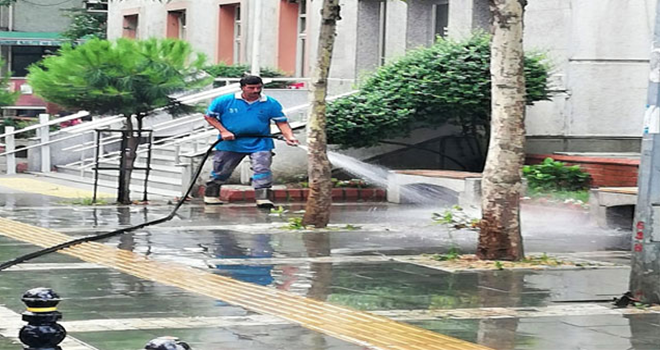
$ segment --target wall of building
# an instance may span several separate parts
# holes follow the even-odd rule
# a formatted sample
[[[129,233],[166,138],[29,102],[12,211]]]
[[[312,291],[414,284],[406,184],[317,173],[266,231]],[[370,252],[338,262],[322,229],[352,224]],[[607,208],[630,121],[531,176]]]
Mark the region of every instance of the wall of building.
[[[531,147],[541,151],[570,151],[574,149],[553,149],[547,147],[552,135],[557,138],[570,137],[576,140],[593,140],[590,151],[595,151],[616,144],[620,145],[619,151],[639,150],[643,114],[645,109],[649,67],[648,57],[653,28],[653,17],[655,13],[655,1],[648,0],[630,1],[600,0],[546,0],[542,1],[531,1],[527,9],[525,43],[527,49],[546,49],[555,67],[554,88],[558,90],[552,102],[545,102],[529,109],[527,124]],[[553,35],[547,35],[548,28],[552,28]]]
[[[407,18],[412,19],[407,22],[406,31],[406,49],[413,49],[422,46],[426,46],[430,45],[435,41],[433,23],[433,8],[434,2],[432,1],[422,2],[419,1],[415,2],[411,2],[407,4]]]
[[[109,4],[108,39],[114,39],[122,37],[123,16],[134,13],[139,15],[138,38],[165,37],[167,15],[168,11],[185,9],[187,19],[185,40],[191,43],[196,51],[204,53],[211,63],[217,63],[222,60],[218,56],[218,22],[219,6],[240,3],[241,9],[242,35],[242,47],[239,55],[241,64],[251,62],[252,52],[252,46],[248,39],[252,37],[254,28],[254,18],[256,7],[251,5],[249,1],[201,0],[173,1],[169,3],[155,3],[149,0],[128,0],[124,1],[114,1]],[[262,1],[262,29],[260,51],[260,61],[262,67],[277,67],[277,45],[278,1]]]
[[[528,151],[546,153],[556,151],[590,151],[607,147],[610,152],[638,150],[645,104],[649,53],[655,9],[655,0],[622,1],[618,0],[530,0],[525,11],[525,49],[546,52],[553,67],[552,84],[554,92],[552,101],[540,102],[529,108],[527,116]],[[338,22],[336,42],[331,71],[331,94],[351,90],[357,79],[380,64],[378,0],[342,0],[342,20]],[[121,36],[121,14],[130,9],[140,8],[140,37],[165,36],[166,7],[185,2],[188,13],[188,39],[196,49],[206,53],[213,62],[216,54],[217,6],[232,1],[220,0],[175,1],[169,4],[155,4],[149,0],[127,0],[110,4],[109,37]],[[392,61],[404,54],[405,50],[428,42],[431,23],[429,9],[433,1],[409,0],[384,0],[387,6],[385,36],[385,58]],[[476,29],[488,30],[490,15],[486,0],[452,0],[449,5],[449,36],[456,38],[464,37]],[[264,1],[260,58],[264,65],[275,66],[277,62],[277,32],[279,1]],[[320,24],[320,1],[308,1],[308,64],[315,63],[317,36]],[[251,60],[251,46],[248,40],[254,11],[249,7],[250,1],[243,0],[244,51],[242,56],[245,63]]]
[[[532,0],[527,4],[525,16],[525,50],[546,52],[553,67],[552,87],[555,91],[552,101],[538,103],[528,109],[526,124],[528,137],[528,152],[579,151],[585,152],[606,149],[612,152],[639,151],[649,67],[648,60],[656,2],[652,0],[627,1],[607,0]],[[450,1],[450,16],[449,35],[456,38],[465,37],[472,29],[485,27],[489,14],[483,0]]]
[[[62,10],[73,8],[83,8],[83,0],[67,0],[69,1],[38,2],[44,5],[36,5],[35,2],[17,1],[14,5],[13,30],[27,32],[60,32],[67,28],[70,22],[69,18],[60,14]]]

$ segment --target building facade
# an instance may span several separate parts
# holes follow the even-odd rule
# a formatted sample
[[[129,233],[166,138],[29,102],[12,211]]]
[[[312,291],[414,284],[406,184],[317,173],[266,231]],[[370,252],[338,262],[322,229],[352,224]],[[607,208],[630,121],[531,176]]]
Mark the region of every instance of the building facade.
[[[529,109],[527,117],[528,153],[569,152],[633,152],[639,150],[649,68],[649,50],[652,37],[656,0],[621,1],[617,0],[529,0],[525,16],[525,49],[546,52],[553,66],[552,85],[555,92],[552,101],[538,103]],[[206,53],[211,62],[249,63],[257,56],[261,66],[276,67],[295,77],[308,77],[314,61],[320,21],[321,1],[303,0],[175,0],[162,3],[150,0],[126,0],[111,2],[109,7],[108,38],[176,37],[189,41],[197,50]],[[475,30],[489,30],[490,15],[487,0],[341,0],[341,19],[338,23],[335,48],[330,75],[331,91],[337,93],[352,89],[360,79],[380,65],[403,55],[407,50],[432,43],[437,35],[458,38],[468,35]]]
[[[30,65],[39,61],[46,55],[55,53],[66,40],[61,37],[60,33],[66,30],[71,22],[64,11],[74,8],[84,8],[90,11],[107,11],[107,2],[98,0],[79,0],[57,1],[39,0],[23,1],[19,0],[8,6],[0,6],[0,54],[5,63],[2,69],[2,75],[11,70],[12,76],[10,90],[15,91],[20,91],[21,95],[14,106],[3,107],[3,116],[33,116],[46,111],[47,105],[44,101],[33,95],[30,86],[26,84],[27,69]]]
[[[197,50],[205,53],[211,62],[238,63],[250,63],[255,54],[252,50],[258,50],[260,66],[278,68],[292,76],[309,77],[311,64],[315,61],[317,34],[319,29],[321,1],[297,0],[262,0],[258,7],[255,0],[198,0],[190,1],[176,0],[161,4],[150,0],[127,0],[119,2],[111,2],[109,9],[108,35],[110,39],[121,37],[139,38],[158,37],[175,37],[189,41]],[[342,20],[338,22],[337,39],[331,72],[335,91],[350,89],[357,79],[389,59],[400,56],[408,48],[430,44],[436,34],[444,34],[446,30],[448,0],[410,1],[407,5],[401,1],[353,0],[341,2]],[[254,29],[257,20],[261,22],[259,35],[255,34]],[[405,19],[410,16],[415,17],[417,21],[408,24]]]

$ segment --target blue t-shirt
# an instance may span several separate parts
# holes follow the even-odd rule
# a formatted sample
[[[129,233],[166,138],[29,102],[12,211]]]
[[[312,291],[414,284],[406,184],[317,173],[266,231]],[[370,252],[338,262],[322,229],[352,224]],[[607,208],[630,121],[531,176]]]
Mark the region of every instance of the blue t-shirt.
[[[270,135],[270,128],[271,120],[277,122],[286,122],[287,119],[282,110],[281,104],[273,98],[264,95],[258,100],[252,103],[246,102],[241,96],[241,92],[234,94],[224,95],[214,99],[207,110],[207,115],[214,117],[220,121],[225,128],[231,132],[237,137],[235,140],[223,141],[216,146],[216,150],[229,151],[244,153],[250,153],[271,150],[275,147],[272,138],[247,137],[241,137],[241,135]],[[218,138],[222,138],[219,134]]]

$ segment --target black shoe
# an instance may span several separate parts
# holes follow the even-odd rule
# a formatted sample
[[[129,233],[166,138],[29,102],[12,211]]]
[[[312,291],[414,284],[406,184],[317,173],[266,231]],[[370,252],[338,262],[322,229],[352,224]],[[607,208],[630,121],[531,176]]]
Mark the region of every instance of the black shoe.
[[[257,207],[263,209],[270,209],[275,207],[274,204],[274,203],[267,199],[257,199],[256,202]]]
[[[204,199],[204,204],[209,205],[220,205],[224,204],[224,201],[217,197],[211,197],[205,196]]]
[[[270,200],[271,196],[271,190],[268,188],[262,188],[260,189],[255,189],[255,199],[257,207],[260,208],[267,209],[274,208],[274,203]]]
[[[210,181],[206,183],[205,193],[205,197],[219,197],[220,195],[220,191],[221,185],[213,181]]]

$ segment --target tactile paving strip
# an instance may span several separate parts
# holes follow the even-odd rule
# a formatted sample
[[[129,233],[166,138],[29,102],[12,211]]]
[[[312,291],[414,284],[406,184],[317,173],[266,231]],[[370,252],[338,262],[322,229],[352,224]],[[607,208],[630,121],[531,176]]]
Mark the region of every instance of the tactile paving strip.
[[[283,291],[244,282],[174,263],[157,262],[135,253],[106,246],[98,243],[91,242],[64,249],[60,252],[88,262],[100,264],[134,276],[172,286],[220,300],[260,313],[277,316],[305,327],[349,342],[378,349],[415,350],[488,350],[489,348],[406,324],[394,321],[388,318],[306,298]],[[47,247],[69,241],[71,237],[55,231],[0,218],[0,234],[15,239],[43,247]]]
[[[10,188],[22,191],[58,197],[71,199],[92,198],[94,192],[66,186],[27,178],[2,177],[0,180],[0,186],[4,186]],[[113,198],[113,195],[102,191],[98,191],[97,196],[99,198]]]

